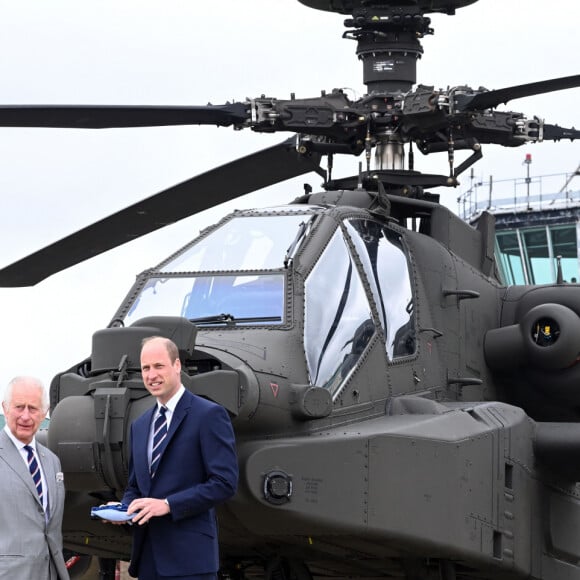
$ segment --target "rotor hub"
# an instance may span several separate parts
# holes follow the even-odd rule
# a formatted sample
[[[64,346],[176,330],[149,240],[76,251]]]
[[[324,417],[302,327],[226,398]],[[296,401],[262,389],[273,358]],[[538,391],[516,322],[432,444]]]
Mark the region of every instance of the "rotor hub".
[[[418,9],[423,13],[437,13],[454,14],[456,9],[475,3],[478,0],[298,0],[303,4],[312,8],[346,14],[352,14],[361,9],[389,9],[403,7],[414,7]]]

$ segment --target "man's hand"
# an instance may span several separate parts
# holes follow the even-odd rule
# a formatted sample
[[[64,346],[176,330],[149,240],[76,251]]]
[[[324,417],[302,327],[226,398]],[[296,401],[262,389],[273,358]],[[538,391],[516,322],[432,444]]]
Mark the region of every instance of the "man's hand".
[[[127,510],[128,514],[136,513],[136,516],[131,520],[135,524],[143,525],[148,522],[152,517],[158,517],[166,515],[170,512],[170,506],[164,499],[146,498],[140,498],[132,501]]]
[[[114,521],[103,519],[102,522],[106,524],[121,525],[125,525],[126,522]],[[115,501],[108,501],[110,502],[106,502],[106,504],[100,504],[103,505],[121,505],[121,502]]]

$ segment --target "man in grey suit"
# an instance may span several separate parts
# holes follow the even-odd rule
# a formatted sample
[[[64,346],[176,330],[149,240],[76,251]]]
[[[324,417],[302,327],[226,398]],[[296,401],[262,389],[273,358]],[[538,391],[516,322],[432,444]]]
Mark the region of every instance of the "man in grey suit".
[[[7,424],[0,432],[0,488],[2,496],[0,503],[0,580],[69,580],[62,551],[62,533],[61,529],[65,494],[64,483],[59,459],[48,449],[35,440],[35,435],[45,417],[49,407],[48,393],[40,380],[30,377],[17,377],[11,381],[5,390],[2,405]]]

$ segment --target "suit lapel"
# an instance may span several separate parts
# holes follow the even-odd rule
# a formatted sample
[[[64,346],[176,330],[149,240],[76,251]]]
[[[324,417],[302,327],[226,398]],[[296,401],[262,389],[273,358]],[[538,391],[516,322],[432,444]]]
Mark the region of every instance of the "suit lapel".
[[[140,482],[146,482],[150,480],[148,453],[148,445],[151,422],[155,412],[156,405],[144,413],[142,420],[135,421],[133,429],[133,436],[139,443],[133,446],[135,454],[133,458],[133,464],[136,476]]]
[[[179,426],[189,411],[190,408],[193,401],[193,396],[186,390],[178,402],[172,417],[167,437],[167,441],[165,448],[169,445],[173,437]]]
[[[0,460],[3,460],[6,464],[23,482],[33,495],[36,501],[40,503],[40,499],[33,481],[30,472],[25,464],[19,451],[11,439],[7,435],[4,430],[0,430]]]
[[[186,389],[178,402],[172,416],[166,440],[161,453],[160,464],[161,465],[163,461],[163,457],[175,434],[184,418],[186,417],[193,402],[193,395],[189,392]],[[149,423],[151,422],[152,418],[151,416]]]

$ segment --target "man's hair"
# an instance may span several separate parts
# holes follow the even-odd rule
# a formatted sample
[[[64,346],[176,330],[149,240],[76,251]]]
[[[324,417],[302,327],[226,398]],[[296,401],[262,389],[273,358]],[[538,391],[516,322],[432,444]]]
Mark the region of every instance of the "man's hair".
[[[10,405],[12,398],[14,387],[20,383],[28,383],[38,387],[41,393],[41,403],[43,412],[47,412],[50,406],[49,395],[48,391],[40,379],[30,376],[17,376],[10,381],[4,391],[3,402],[8,406]]]
[[[179,357],[179,351],[177,345],[171,340],[165,337],[157,336],[151,336],[143,339],[141,345],[143,347],[148,343],[152,341],[157,340],[161,341],[164,345],[168,353],[170,359],[173,364]]]

